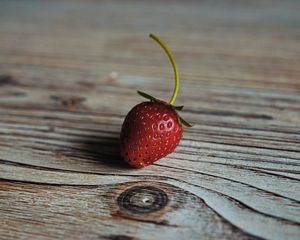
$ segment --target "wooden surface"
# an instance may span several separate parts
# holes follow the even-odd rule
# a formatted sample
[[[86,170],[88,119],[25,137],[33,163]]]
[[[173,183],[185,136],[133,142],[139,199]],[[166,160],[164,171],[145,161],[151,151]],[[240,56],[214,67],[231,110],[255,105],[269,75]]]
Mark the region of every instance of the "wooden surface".
[[[300,71],[300,4],[298,0],[277,1],[189,1],[0,1],[0,239],[252,239],[300,239]],[[177,59],[181,74],[181,90],[176,103],[185,106],[182,116],[196,124],[192,129],[185,129],[183,138],[175,152],[153,165],[141,170],[130,169],[121,162],[118,151],[118,137],[124,116],[136,104],[142,100],[134,91],[140,89],[160,98],[169,99],[173,86],[171,66],[161,49],[147,37],[149,32],[157,33],[165,39]]]

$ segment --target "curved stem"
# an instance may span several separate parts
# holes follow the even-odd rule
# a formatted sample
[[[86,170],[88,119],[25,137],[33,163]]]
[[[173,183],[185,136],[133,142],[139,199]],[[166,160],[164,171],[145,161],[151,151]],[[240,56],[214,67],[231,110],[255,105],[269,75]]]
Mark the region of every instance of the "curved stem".
[[[166,45],[160,38],[153,34],[150,34],[149,37],[150,37],[156,41],[164,50],[168,56],[170,60],[174,71],[175,85],[173,92],[173,94],[169,102],[172,106],[173,105],[175,101],[178,94],[179,86],[179,76],[177,67],[176,62],[173,56],[170,51]]]

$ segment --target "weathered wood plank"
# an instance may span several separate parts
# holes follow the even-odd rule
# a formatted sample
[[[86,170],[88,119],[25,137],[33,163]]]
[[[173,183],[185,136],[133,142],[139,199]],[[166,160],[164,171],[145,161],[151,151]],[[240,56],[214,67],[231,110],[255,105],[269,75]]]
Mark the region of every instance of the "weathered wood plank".
[[[259,1],[243,2],[227,0],[216,3],[209,1],[82,1],[0,1],[0,239],[28,238],[41,239],[190,239],[249,239],[257,238],[274,239],[299,239],[300,233],[300,64],[300,5],[298,1]],[[161,98],[168,98],[172,83],[169,63],[159,48],[146,38],[149,32],[159,32],[169,44],[177,59],[181,74],[181,87],[178,103],[185,105],[184,117],[197,124],[192,129],[185,129],[183,138],[175,152],[153,165],[141,170],[130,169],[120,161],[118,138],[123,119],[130,108],[142,99],[135,94],[135,89],[141,89]]]

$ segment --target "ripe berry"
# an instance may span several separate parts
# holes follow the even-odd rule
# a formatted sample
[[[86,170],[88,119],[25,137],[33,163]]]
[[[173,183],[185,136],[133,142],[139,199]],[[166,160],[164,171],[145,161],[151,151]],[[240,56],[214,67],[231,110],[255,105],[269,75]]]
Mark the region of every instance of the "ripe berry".
[[[177,67],[172,55],[166,46],[157,36],[150,34],[150,37],[157,41],[165,51],[169,57],[173,67],[175,75],[175,86],[172,97],[169,103],[157,99],[143,92],[137,91],[140,95],[150,100],[150,101],[141,103],[135,106],[127,115],[123,124],[120,137],[121,155],[125,162],[126,162],[133,167],[140,168],[149,165],[174,151],[182,136],[182,124],[191,128],[191,125],[181,118],[178,114],[176,110],[182,110],[183,106],[174,106],[173,104],[177,96],[179,87],[179,81]]]

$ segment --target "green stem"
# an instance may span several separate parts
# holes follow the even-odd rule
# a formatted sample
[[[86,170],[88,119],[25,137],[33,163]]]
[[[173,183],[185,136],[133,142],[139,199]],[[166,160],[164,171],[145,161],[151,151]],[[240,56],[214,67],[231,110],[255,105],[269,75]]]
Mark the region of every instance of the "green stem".
[[[172,106],[173,105],[175,101],[178,94],[179,86],[179,76],[177,67],[176,62],[173,56],[168,48],[164,42],[157,36],[153,34],[150,34],[149,37],[150,37],[156,41],[164,50],[168,56],[170,60],[174,71],[175,85],[173,92],[173,94],[169,102]]]

